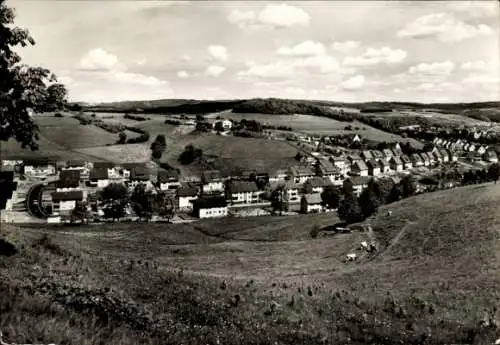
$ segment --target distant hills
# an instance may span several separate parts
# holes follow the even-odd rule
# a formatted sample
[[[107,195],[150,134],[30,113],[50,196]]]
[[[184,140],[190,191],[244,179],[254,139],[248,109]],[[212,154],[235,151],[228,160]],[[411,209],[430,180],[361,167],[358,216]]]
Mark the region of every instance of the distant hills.
[[[388,102],[365,102],[351,103],[315,100],[297,100],[273,98],[254,98],[256,99],[224,100],[167,99],[143,101],[127,101],[93,104],[73,103],[73,106],[81,107],[83,111],[106,112],[120,112],[137,113],[146,112],[152,114],[204,114],[225,111],[244,113],[257,113],[286,115],[291,114],[305,114],[334,117],[339,116],[339,110],[332,112],[332,108],[346,108],[355,109],[363,112],[396,111],[400,110],[433,111],[448,113],[459,114],[487,121],[500,122],[500,102],[447,103]]]

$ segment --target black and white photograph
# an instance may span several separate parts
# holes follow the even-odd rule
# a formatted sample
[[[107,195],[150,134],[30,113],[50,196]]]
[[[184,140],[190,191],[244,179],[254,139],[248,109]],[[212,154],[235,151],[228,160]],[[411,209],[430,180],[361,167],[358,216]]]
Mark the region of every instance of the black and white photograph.
[[[86,0],[0,0],[0,345],[500,345],[500,59],[500,2],[494,0],[388,1]]]

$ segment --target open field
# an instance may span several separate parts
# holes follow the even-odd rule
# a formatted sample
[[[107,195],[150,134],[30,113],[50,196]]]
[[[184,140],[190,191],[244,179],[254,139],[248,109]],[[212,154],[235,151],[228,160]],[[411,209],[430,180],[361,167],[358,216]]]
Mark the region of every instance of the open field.
[[[279,115],[257,114],[250,114],[234,113],[226,112],[223,117],[240,121],[243,119],[251,120],[250,119],[256,120],[264,124],[268,124],[278,126],[280,125],[289,126],[295,131],[314,134],[325,135],[351,134],[356,133],[366,139],[380,142],[384,141],[391,142],[397,141],[404,142],[410,140],[413,144],[414,140],[403,138],[397,135],[382,131],[357,121],[349,122],[343,122],[328,118],[310,115]],[[215,118],[216,114],[206,115],[207,118]],[[346,126],[351,126],[354,130],[345,130]],[[359,129],[354,128],[359,127]]]
[[[2,225],[2,235],[19,248],[21,253],[1,260],[0,283],[5,294],[0,297],[0,327],[11,341],[24,342],[35,339],[45,343],[97,344],[103,341],[110,344],[177,344],[181,343],[204,344],[400,344],[421,344],[424,339],[433,344],[490,344],[500,336],[498,329],[477,327],[485,310],[494,315],[493,306],[499,305],[500,261],[497,254],[500,249],[500,185],[484,184],[421,195],[385,206],[371,222],[380,247],[376,254],[364,257],[359,263],[346,265],[340,261],[345,254],[354,250],[368,233],[355,233],[308,239],[307,234],[314,225],[325,226],[336,222],[336,217],[329,215],[212,220],[180,225],[127,224],[56,228],[47,229],[47,237],[41,238],[40,229]],[[388,208],[394,212],[389,218],[385,213]]]
[[[442,126],[450,125],[472,127],[474,126],[479,127],[487,127],[491,124],[488,122],[479,120],[472,118],[459,114],[452,114],[430,111],[397,111],[393,112],[385,113],[381,116],[396,116],[415,117],[419,116],[430,120],[437,124],[444,125]]]

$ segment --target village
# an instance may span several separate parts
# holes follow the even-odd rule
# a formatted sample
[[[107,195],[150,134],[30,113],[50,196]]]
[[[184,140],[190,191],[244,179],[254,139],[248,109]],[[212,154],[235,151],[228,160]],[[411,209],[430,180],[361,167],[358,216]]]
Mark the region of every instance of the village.
[[[14,186],[2,210],[2,222],[29,222],[33,220],[55,224],[60,223],[145,220],[151,221],[189,222],[204,218],[260,216],[276,214],[316,213],[337,211],[338,202],[330,202],[326,191],[337,190],[350,185],[355,196],[359,197],[370,182],[387,179],[396,184],[408,175],[415,179],[415,192],[420,193],[441,188],[450,188],[460,184],[464,171],[479,170],[499,161],[494,150],[483,145],[475,145],[459,139],[455,141],[441,139],[437,137],[428,145],[431,149],[404,153],[401,145],[397,142],[382,150],[351,149],[336,145],[333,138],[288,132],[286,138],[277,136],[280,132],[267,130],[268,140],[290,140],[309,150],[296,155],[296,166],[272,171],[248,171],[237,174],[230,174],[216,170],[206,170],[196,179],[186,179],[175,169],[165,170],[152,163],[124,163],[71,161],[29,160],[2,160],[2,174],[4,179],[10,179]],[[224,118],[213,122],[214,134],[229,135],[232,123]],[[437,183],[432,177],[456,176]],[[358,134],[351,136],[351,143],[362,141]],[[30,217],[19,216],[25,210]],[[115,204],[121,204],[117,212]]]

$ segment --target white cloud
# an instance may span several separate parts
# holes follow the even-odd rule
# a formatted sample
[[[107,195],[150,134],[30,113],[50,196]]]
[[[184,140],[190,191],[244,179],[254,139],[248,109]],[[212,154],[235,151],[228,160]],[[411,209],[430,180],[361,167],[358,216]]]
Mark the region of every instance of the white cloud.
[[[120,72],[113,74],[112,79],[122,83],[128,84],[139,85],[155,86],[164,85],[168,85],[168,82],[151,76],[146,76],[141,74],[126,72]]]
[[[212,77],[217,77],[222,74],[225,70],[225,67],[220,66],[216,65],[212,65],[206,68],[208,69],[205,70],[205,74]]]
[[[88,51],[80,60],[79,65],[80,70],[104,72],[105,71],[110,71],[123,70],[124,66],[119,62],[116,56],[100,48],[99,48]]]
[[[469,61],[461,64],[460,69],[465,70],[483,71],[487,69],[488,68],[488,64],[485,62],[481,60],[477,60],[479,61]]]
[[[463,84],[464,83],[468,85],[481,86],[495,86],[497,87],[497,89],[500,84],[500,76],[486,75],[471,74],[463,80]]]
[[[181,78],[182,79],[188,78],[190,76],[189,73],[183,70],[177,72],[177,77]]]
[[[227,20],[231,23],[237,25],[241,28],[289,28],[293,26],[308,26],[311,18],[309,14],[302,9],[295,6],[291,6],[286,4],[269,4],[259,12],[234,10],[228,15]]]
[[[290,47],[285,46],[278,49],[277,52],[278,55],[297,56],[308,56],[321,55],[325,54],[325,46],[321,43],[308,40],[294,46]]]
[[[216,45],[212,45],[207,48],[208,55],[209,53],[210,58],[216,61],[225,61],[228,59],[228,55],[227,50],[224,46]]]
[[[418,90],[429,90],[434,88],[435,86],[435,84],[433,83],[423,83],[419,84],[416,88]]]
[[[257,78],[289,78],[294,75],[301,74],[305,74],[310,76],[310,74],[326,74],[336,72],[341,72],[339,64],[334,57],[326,55],[318,55],[303,58],[279,60],[270,63],[258,64],[252,62],[248,63],[248,69],[237,73],[237,78],[243,80]]]
[[[341,83],[341,87],[346,90],[358,90],[362,88],[365,83],[365,77],[362,75],[357,75]]]
[[[468,24],[447,13],[435,13],[422,16],[409,23],[396,34],[400,38],[414,38],[418,39],[429,38],[436,38],[444,42],[457,42],[474,37],[492,34],[492,29],[488,25],[480,24],[476,26]]]
[[[425,63],[421,63],[417,65],[410,67],[408,71],[411,74],[436,75],[439,76],[450,75],[455,68],[455,64],[450,61],[443,61],[445,62]]]
[[[354,57],[347,57],[343,60],[343,64],[347,66],[371,66],[381,64],[395,64],[400,62],[404,60],[408,55],[406,51],[399,49],[392,49],[388,47],[383,47],[378,49],[372,48],[368,48],[364,54],[360,56]]]
[[[349,40],[351,41],[339,42],[334,42],[331,47],[333,50],[338,51],[345,54],[359,47],[360,46],[360,42],[359,41],[355,41]]]

